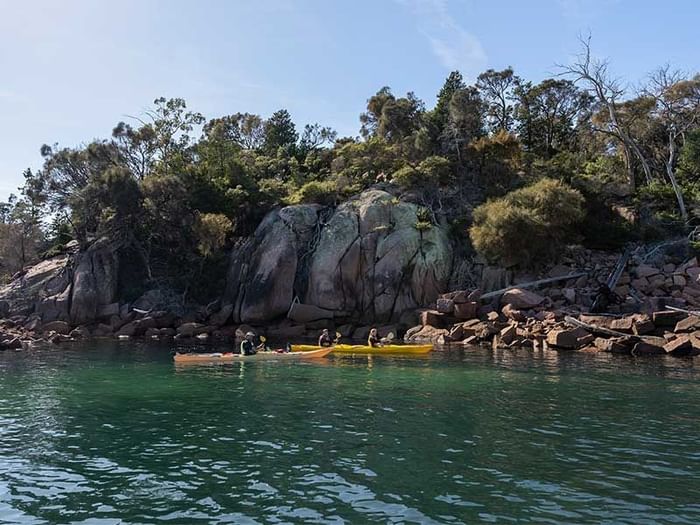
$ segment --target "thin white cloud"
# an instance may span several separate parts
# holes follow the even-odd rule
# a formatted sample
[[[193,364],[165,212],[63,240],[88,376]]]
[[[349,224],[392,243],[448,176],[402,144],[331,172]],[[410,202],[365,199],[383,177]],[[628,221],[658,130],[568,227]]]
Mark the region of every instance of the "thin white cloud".
[[[419,21],[418,26],[420,32],[424,34],[431,46],[433,52],[443,66],[449,70],[459,70],[466,74],[475,74],[482,70],[486,62],[486,54],[478,38],[461,26],[449,12],[447,0],[395,0],[400,4],[409,8]]]
[[[570,21],[581,24],[590,23],[594,19],[605,13],[614,5],[618,3],[618,0],[557,0],[558,4],[563,16]]]

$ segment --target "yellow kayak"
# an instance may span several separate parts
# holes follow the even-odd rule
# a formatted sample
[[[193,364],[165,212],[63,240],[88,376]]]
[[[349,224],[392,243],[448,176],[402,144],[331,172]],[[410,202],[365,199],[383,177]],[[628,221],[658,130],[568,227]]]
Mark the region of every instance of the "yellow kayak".
[[[388,344],[381,347],[373,347],[365,345],[355,345],[339,344],[329,348],[335,353],[355,353],[383,355],[392,354],[428,354],[433,348],[433,344],[417,345],[392,345]],[[292,345],[292,352],[304,352],[317,350],[321,347],[314,345]]]
[[[226,362],[245,361],[268,360],[292,360],[316,358],[322,358],[329,354],[334,348],[324,348],[314,347],[313,350],[294,353],[284,353],[272,351],[258,352],[257,354],[248,356],[234,353],[175,353],[174,358],[175,363],[205,363]]]

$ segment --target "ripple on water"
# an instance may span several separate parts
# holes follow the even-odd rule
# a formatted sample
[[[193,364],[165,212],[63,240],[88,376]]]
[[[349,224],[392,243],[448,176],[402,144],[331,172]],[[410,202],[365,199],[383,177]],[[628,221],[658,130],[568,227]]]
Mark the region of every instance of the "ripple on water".
[[[489,351],[414,359],[330,359],[322,366],[257,363],[175,369],[169,361],[169,347],[106,344],[55,352],[0,355],[0,523],[27,524],[62,523],[477,523],[700,523],[700,453],[695,441],[700,431],[700,390],[694,364],[666,359],[641,366],[615,358]]]

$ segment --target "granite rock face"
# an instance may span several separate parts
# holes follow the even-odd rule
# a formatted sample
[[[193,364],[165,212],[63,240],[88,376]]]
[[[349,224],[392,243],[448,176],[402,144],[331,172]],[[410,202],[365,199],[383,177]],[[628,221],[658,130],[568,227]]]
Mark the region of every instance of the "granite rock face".
[[[234,305],[233,318],[235,322],[262,322],[281,317],[288,312],[294,300],[335,313],[337,317],[353,317],[374,322],[387,322],[398,319],[403,312],[434,302],[447,285],[452,267],[452,248],[446,228],[438,225],[420,227],[419,208],[416,204],[400,201],[383,190],[368,190],[338,207],[328,218],[323,207],[307,205],[293,206],[269,213],[252,237],[235,250],[231,260],[224,302]]]
[[[75,246],[66,253],[40,262],[6,285],[0,288],[0,300],[3,304],[3,317],[18,315],[28,316],[33,314],[43,322],[64,321],[77,325],[88,323],[95,321],[102,307],[111,303],[116,299],[118,279],[118,258],[116,250],[106,243],[97,242],[84,251],[78,251]]]

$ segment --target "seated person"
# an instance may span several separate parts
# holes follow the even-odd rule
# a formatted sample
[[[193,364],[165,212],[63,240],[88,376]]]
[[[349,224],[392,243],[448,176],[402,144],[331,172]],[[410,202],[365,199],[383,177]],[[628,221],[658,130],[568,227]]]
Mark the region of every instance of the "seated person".
[[[245,334],[245,339],[241,342],[240,351],[241,354],[246,356],[251,355],[255,355],[257,352],[254,342],[255,335],[252,331]]]
[[[336,343],[335,342],[331,337],[328,329],[323,329],[318,341],[318,346],[321,347],[329,347]]]
[[[381,341],[378,335],[378,332],[376,328],[372,328],[369,333],[368,340],[368,346],[373,347],[379,347],[383,346]]]

